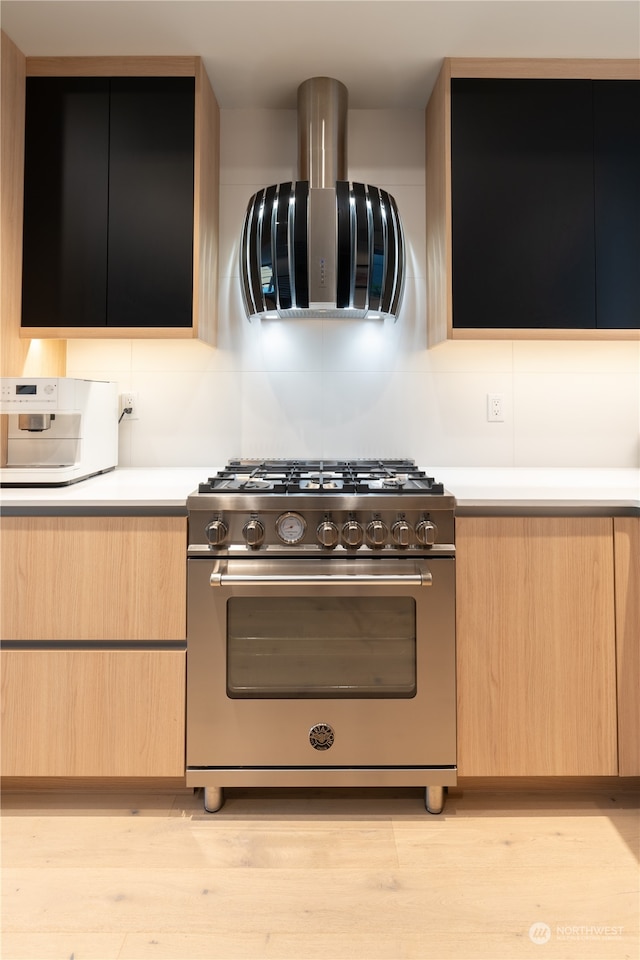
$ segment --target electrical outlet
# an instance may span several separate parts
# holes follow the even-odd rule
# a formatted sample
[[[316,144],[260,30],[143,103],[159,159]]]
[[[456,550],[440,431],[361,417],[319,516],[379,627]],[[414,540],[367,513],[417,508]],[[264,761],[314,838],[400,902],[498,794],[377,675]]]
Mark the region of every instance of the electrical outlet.
[[[502,394],[487,394],[487,420],[490,422],[504,422],[504,398]]]
[[[123,420],[138,420],[137,403],[137,394],[132,391],[127,391],[127,392],[120,394],[120,414]],[[128,409],[132,411],[129,413],[124,413]]]

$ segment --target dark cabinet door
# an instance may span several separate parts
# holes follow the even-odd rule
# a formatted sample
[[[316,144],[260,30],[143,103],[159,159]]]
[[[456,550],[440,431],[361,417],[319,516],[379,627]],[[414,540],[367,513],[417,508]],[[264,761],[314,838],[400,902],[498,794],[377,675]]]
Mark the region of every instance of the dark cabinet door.
[[[23,287],[22,325],[26,327],[190,327],[192,323],[194,145],[194,78],[27,78]]]
[[[192,326],[194,145],[194,79],[188,78],[113,78],[111,82],[108,270],[107,324],[114,326],[162,327]]]
[[[105,324],[107,291],[108,160],[109,124],[109,78],[27,78],[27,110],[26,115],[22,319],[23,326],[92,326]]]
[[[596,238],[596,278],[597,326],[604,328],[638,328],[640,324],[640,81],[594,81],[595,220]]]
[[[453,326],[461,328],[586,328],[595,326],[595,249],[593,203],[593,129],[591,81],[576,80],[451,79],[452,228],[453,242]]]

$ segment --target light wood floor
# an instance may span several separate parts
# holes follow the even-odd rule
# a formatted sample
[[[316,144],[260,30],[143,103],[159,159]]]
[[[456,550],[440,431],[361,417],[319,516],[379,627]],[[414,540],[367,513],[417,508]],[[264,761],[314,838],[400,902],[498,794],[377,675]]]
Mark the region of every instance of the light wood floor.
[[[3,960],[232,960],[236,958],[294,958],[298,960],[381,960],[461,958],[557,960],[581,958],[637,960],[640,955],[638,866],[639,828],[637,797],[632,791],[601,789],[577,794],[565,792],[509,793],[463,788],[450,792],[443,816],[426,814],[421,791],[229,791],[226,806],[216,815],[204,815],[201,796],[187,792],[167,794],[33,794],[5,792],[3,799]]]

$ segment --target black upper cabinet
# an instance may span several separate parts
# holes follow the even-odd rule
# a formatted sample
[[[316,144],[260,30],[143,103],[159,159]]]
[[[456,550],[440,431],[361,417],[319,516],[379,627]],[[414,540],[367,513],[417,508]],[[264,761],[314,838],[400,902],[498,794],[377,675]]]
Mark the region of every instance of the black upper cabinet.
[[[194,78],[67,78],[31,77],[27,77],[22,327],[188,327],[192,326],[194,170]]]
[[[457,328],[566,329],[633,327],[639,326],[640,270],[640,231],[637,202],[640,179],[640,154],[638,148],[638,84],[631,81],[496,79],[453,79],[451,83],[452,226],[453,250],[453,326]]]
[[[22,315],[23,326],[104,325],[106,321],[106,279],[108,208],[109,80],[105,79],[27,78],[27,118],[25,134],[25,175]]]
[[[190,326],[192,322],[193,240],[194,81],[190,78],[166,79],[111,79],[108,276],[108,322],[126,326]]]
[[[596,240],[596,294],[598,326],[606,328],[638,328],[640,324],[640,81],[607,80],[594,83],[595,222]]]

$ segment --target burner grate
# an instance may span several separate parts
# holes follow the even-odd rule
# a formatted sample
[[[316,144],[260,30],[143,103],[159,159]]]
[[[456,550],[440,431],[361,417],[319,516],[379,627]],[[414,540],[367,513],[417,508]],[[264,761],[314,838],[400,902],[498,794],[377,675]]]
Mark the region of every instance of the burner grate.
[[[199,486],[199,493],[229,492],[238,493],[303,493],[325,494],[368,493],[401,495],[405,493],[423,493],[441,496],[444,492],[443,485],[419,470],[412,460],[275,460],[230,460],[225,468]]]

